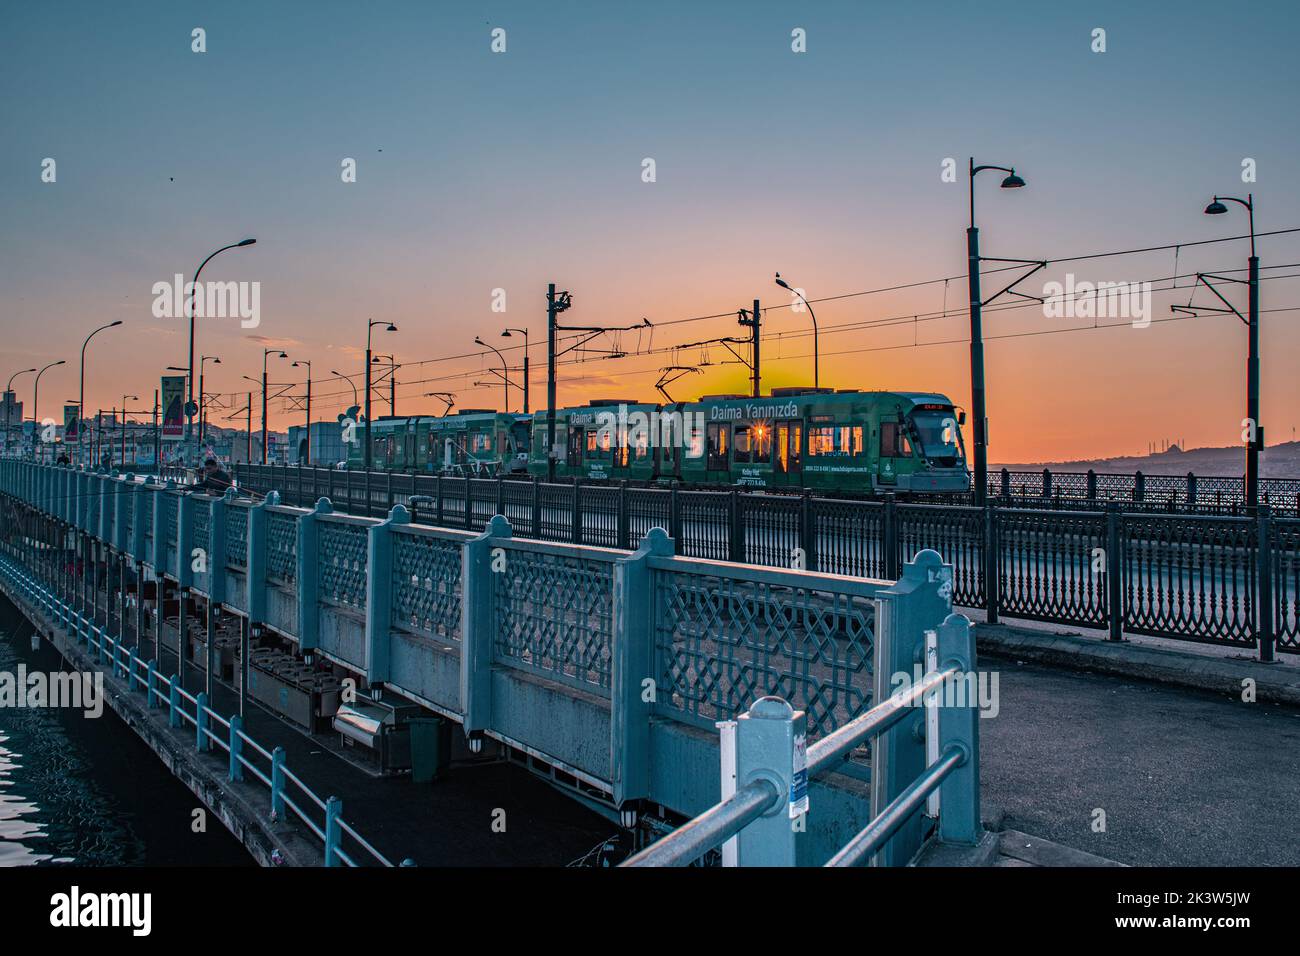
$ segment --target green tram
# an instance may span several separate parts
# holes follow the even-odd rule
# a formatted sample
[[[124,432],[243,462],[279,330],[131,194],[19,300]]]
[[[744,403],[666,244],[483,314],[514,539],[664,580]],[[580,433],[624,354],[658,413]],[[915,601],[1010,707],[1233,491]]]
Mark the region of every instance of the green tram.
[[[531,415],[506,414],[484,409],[463,409],[452,415],[377,418],[371,425],[372,467],[381,470],[435,473],[476,477],[521,474],[527,470]],[[362,440],[349,443],[348,469],[364,469],[364,451],[365,427],[362,423],[354,432]]]
[[[763,399],[726,395],[664,405],[604,400],[555,413],[556,478],[707,487],[733,485],[780,491],[804,489],[864,496],[888,492],[965,493],[971,489],[960,428],[966,417],[946,396],[934,393],[839,391],[779,388]],[[546,411],[524,416],[469,408],[452,415],[377,419],[371,428],[372,464],[376,469],[464,476],[548,476]],[[363,468],[363,444],[350,443],[347,468]]]
[[[963,493],[971,490],[960,427],[966,418],[947,397],[936,393],[837,391],[794,388],[774,390],[770,397],[716,396],[664,406],[611,401],[592,402],[588,407],[556,410],[556,477],[707,486],[732,485],[778,490],[803,489],[854,494],[879,494],[887,492]],[[535,414],[528,472],[546,477],[546,412]]]

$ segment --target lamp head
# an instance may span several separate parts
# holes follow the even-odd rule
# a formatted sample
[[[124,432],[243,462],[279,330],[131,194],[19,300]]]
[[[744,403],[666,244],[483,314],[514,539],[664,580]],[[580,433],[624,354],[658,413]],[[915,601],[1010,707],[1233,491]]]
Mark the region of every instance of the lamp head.
[[[109,327],[117,326],[123,324],[123,320],[116,320],[111,323]]]
[[[392,323],[389,323],[385,330],[389,332],[395,332],[399,330],[396,325]]]
[[[281,351],[278,356],[280,358],[285,359],[283,358],[288,358],[287,353],[283,351]]]
[[[501,337],[512,337],[510,329],[502,330]]]
[[[791,288],[786,281],[782,279],[779,272],[775,276],[775,281],[778,286],[788,290]]]
[[[1001,188],[1007,189],[1014,188],[1020,188],[1026,185],[1024,179],[1015,174],[1014,170],[1001,182]]]
[[[248,238],[237,243],[238,248],[239,247],[249,246],[255,244],[257,240],[254,238]]]
[[[1224,214],[1228,211],[1226,206],[1216,198],[1204,208],[1204,213],[1208,215],[1217,215]]]

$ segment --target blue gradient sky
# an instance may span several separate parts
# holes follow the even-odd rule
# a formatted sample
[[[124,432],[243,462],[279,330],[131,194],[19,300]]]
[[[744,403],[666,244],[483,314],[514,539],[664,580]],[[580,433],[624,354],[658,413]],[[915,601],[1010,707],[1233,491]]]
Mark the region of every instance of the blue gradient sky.
[[[127,391],[150,399],[163,366],[186,364],[185,325],[151,316],[152,284],[192,270],[212,248],[252,235],[259,244],[215,259],[204,278],[262,282],[262,326],[242,331],[235,320],[200,321],[199,351],[224,358],[207,376],[210,390],[245,390],[267,344],[313,362],[314,377],[359,369],[367,316],[399,324],[381,343],[401,360],[398,412],[434,411],[424,391],[455,390],[460,406],[498,405],[501,389],[471,386],[494,357],[423,361],[478,352],[471,340],[509,325],[531,328],[534,408],[544,402],[544,293],[548,280],[574,292],[573,324],[661,322],[652,336],[623,335],[624,351],[740,332],[726,319],[667,326],[677,319],[790,301],[770,280],[777,269],[816,298],[965,273],[966,159],[1015,166],[1030,187],[1006,193],[981,176],[977,204],[986,255],[1045,258],[1242,234],[1245,212],[1210,219],[1200,212],[1212,193],[1256,194],[1260,231],[1300,226],[1300,130],[1295,122],[1300,15],[1295,4],[793,3],[6,3],[0,11],[0,276],[0,373],[67,358],[42,379],[42,417],[76,394],[78,348],[94,325],[124,319],[92,344],[87,407],[118,405]],[[999,340],[994,336],[1078,325],[1029,308],[986,318],[992,459],[1002,462],[1144,452],[1149,440],[1185,438],[1190,445],[1238,443],[1243,412],[1245,329],[1231,317]],[[823,385],[938,389],[969,405],[966,317],[835,334],[834,325],[961,306],[965,279],[906,292],[851,298],[819,305]],[[1270,443],[1290,439],[1300,417],[1299,311],[1264,314],[1263,417]],[[563,367],[561,403],[608,396],[649,399],[661,365],[698,363],[698,349]],[[781,309],[767,314],[765,386],[811,382],[806,318]],[[1148,279],[1172,275],[1174,254],[1163,252],[1052,268],[1045,278]],[[1245,267],[1245,241],[1181,251],[1178,272]],[[745,369],[728,364],[678,384],[677,397],[745,388]],[[1300,307],[1300,279],[1264,282],[1263,308]],[[332,417],[352,400],[346,383],[316,382],[318,417]],[[1262,240],[1264,266],[1300,262],[1300,237]],[[808,53],[790,52],[791,28],[807,29]],[[489,31],[507,29],[508,52],[491,54]],[[58,183],[40,182],[42,158],[58,160]],[[340,182],[342,158],[358,160],[358,183]],[[190,30],[206,28],[208,53],[190,52]],[[958,183],[940,182],[943,158],[958,159]],[[1258,183],[1241,183],[1241,158],[1257,160]],[[1092,28],[1107,29],[1107,53],[1090,52]],[[1157,320],[1188,292],[1155,297]],[[507,289],[508,313],[489,311],[496,287]],[[656,159],[658,182],[641,182],[642,158]],[[273,404],[273,427],[299,419]],[[272,381],[301,380],[285,361]],[[18,380],[19,399],[30,399],[31,375]]]

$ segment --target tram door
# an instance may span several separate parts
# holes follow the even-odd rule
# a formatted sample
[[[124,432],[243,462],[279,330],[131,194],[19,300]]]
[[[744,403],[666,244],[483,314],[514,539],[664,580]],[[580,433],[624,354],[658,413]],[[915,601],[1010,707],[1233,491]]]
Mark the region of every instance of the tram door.
[[[801,465],[802,427],[799,422],[778,422],[775,427],[773,465],[773,484],[778,487],[789,486],[797,487],[802,485]]]

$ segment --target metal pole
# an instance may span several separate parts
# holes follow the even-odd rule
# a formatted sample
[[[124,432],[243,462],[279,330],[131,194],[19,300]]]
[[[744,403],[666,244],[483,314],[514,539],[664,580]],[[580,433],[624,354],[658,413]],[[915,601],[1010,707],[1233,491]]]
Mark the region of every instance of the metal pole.
[[[247,460],[250,465],[252,464],[252,456],[253,452],[251,422],[252,422],[252,392],[247,394]]]
[[[395,356],[390,359],[390,415],[396,416],[395,407],[395,374],[397,365],[395,361]]]
[[[199,399],[198,416],[199,420],[198,433],[198,440],[200,447],[204,439],[204,362],[200,356],[199,395]]]
[[[370,339],[370,331],[368,327],[367,340],[367,346],[365,356],[365,398],[364,405],[365,421],[364,436],[365,446],[363,459],[365,470],[370,470],[372,463],[372,446],[370,432],[371,410],[371,371],[372,353]]]
[[[556,469],[555,452],[556,379],[556,333],[555,284],[551,282],[548,286],[547,301],[547,335],[548,339],[547,356],[547,446],[546,451],[548,466],[547,471],[548,481],[554,482]]]
[[[261,421],[262,425],[261,448],[261,462],[264,466],[267,462],[268,441],[267,424],[267,393],[268,385],[267,362],[267,354],[264,352],[264,364],[262,380],[262,400]]]
[[[160,439],[159,416],[159,403],[160,399],[159,390],[155,388],[155,400],[153,412],[154,446],[155,444],[155,469],[160,476],[161,474]]]
[[[982,319],[979,262],[978,230],[973,224],[967,229],[968,245],[968,269],[971,340],[970,345],[972,408],[975,459],[974,488],[974,505],[981,508],[985,503],[987,479],[986,421],[984,367],[984,350],[982,338]]]
[[[308,372],[306,398],[306,454],[307,464],[311,465],[311,386],[310,365],[308,365]]]
[[[1258,503],[1259,467],[1259,451],[1264,445],[1264,430],[1259,420],[1260,402],[1259,304],[1259,258],[1253,254],[1253,249],[1249,261],[1249,312],[1249,337],[1247,374],[1248,380],[1248,406],[1247,415],[1254,429],[1253,439],[1247,443],[1246,478],[1246,508],[1255,509]]]
[[[529,359],[527,349],[527,340],[526,338],[525,353],[523,363],[524,389],[523,401],[524,405],[523,410],[525,414],[529,414],[530,410],[529,397]]]

